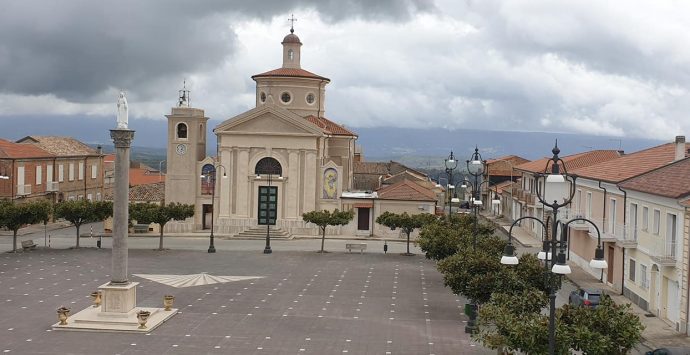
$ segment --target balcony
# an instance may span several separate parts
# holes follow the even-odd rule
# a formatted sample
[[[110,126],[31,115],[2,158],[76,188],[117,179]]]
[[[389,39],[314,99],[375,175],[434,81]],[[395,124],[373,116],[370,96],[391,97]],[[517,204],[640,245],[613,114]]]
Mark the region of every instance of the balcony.
[[[663,243],[656,243],[650,251],[650,256],[652,260],[661,266],[676,266],[678,252],[677,251],[677,245],[675,242],[667,241]]]
[[[584,213],[575,209],[571,209],[559,209],[559,219],[563,224],[575,218],[585,218]],[[575,221],[571,223],[570,222],[569,227],[576,230],[589,230],[589,224],[583,221]]]
[[[32,185],[17,185],[17,195],[19,196],[23,196],[30,195],[32,191]]]
[[[53,182],[49,181],[48,183],[47,181],[47,186],[46,191],[51,192],[55,192],[59,191],[59,183],[57,182]]]
[[[609,221],[605,219],[604,220],[600,219],[590,218],[588,219],[595,223],[599,230],[601,237],[602,242],[616,242],[619,240],[625,240],[628,233],[629,226],[618,224],[611,225]],[[585,223],[590,237],[597,240],[597,233],[595,228],[589,223]]]

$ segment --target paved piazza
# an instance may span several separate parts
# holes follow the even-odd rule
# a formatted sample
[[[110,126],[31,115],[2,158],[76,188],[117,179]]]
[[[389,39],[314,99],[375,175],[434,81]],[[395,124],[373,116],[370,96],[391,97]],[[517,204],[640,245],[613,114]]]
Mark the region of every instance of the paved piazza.
[[[138,306],[161,307],[163,294],[176,295],[175,306],[182,312],[149,334],[52,331],[50,326],[58,321],[55,310],[61,305],[69,306],[74,313],[90,305],[90,293],[109,280],[110,250],[89,248],[77,250],[42,248],[31,252],[0,254],[0,302],[2,321],[0,328],[0,352],[14,354],[169,354],[344,354],[494,354],[471,342],[464,331],[463,299],[456,297],[446,288],[433,263],[419,255],[408,257],[395,253],[366,252],[360,253],[333,252],[322,255],[313,251],[276,250],[270,255],[263,255],[260,248],[250,251],[219,250],[215,255],[195,250],[170,250],[161,252],[145,249],[130,250],[129,269],[132,281],[139,281]]]

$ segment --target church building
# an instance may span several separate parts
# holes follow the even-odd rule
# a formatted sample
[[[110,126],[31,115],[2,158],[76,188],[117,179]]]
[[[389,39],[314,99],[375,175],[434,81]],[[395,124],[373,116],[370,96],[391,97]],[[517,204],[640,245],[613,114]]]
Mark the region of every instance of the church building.
[[[211,228],[212,224],[218,233],[236,234],[266,223],[286,232],[298,234],[309,233],[313,228],[302,221],[301,215],[308,211],[342,209],[341,192],[352,190],[356,134],[343,126],[325,118],[326,87],[331,80],[303,69],[300,64],[302,43],[292,28],[282,42],[282,67],[252,76],[256,84],[256,107],[220,123],[213,131],[217,138],[217,157],[206,157],[207,118],[202,109],[189,107],[188,91],[182,89],[178,104],[167,117],[168,121],[167,173],[165,191],[166,203],[175,202],[196,205],[195,221],[169,224],[171,231],[190,232]],[[274,202],[268,210],[264,202]],[[373,222],[373,216],[368,216],[369,221]]]

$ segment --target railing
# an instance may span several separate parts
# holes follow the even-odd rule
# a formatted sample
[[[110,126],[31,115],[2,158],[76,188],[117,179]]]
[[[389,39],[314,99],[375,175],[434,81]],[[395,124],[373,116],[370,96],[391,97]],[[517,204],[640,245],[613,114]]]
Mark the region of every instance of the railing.
[[[17,185],[17,195],[30,195],[32,188],[31,190],[32,185]]]
[[[602,239],[615,239],[621,241],[625,241],[636,242],[636,238],[637,234],[633,233],[632,229],[630,225],[616,224],[612,224],[606,219],[588,218],[597,225],[601,234]],[[589,233],[592,237],[596,238],[596,231],[592,225],[588,224]]]
[[[672,240],[667,240],[662,243],[661,242],[655,243],[651,250],[650,249],[651,256],[655,261],[663,265],[674,265],[677,259],[677,243],[671,239]]]

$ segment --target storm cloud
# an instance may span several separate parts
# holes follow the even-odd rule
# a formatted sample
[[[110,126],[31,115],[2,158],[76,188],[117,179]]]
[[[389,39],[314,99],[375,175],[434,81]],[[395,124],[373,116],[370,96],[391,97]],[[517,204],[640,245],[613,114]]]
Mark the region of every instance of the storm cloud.
[[[161,118],[170,108],[183,79],[191,86],[193,102],[215,120],[231,117],[254,105],[254,88],[250,76],[280,66],[280,41],[290,28],[287,19],[293,12],[298,19],[295,31],[303,41],[302,67],[333,79],[328,87],[327,116],[352,127],[396,126],[451,129],[462,128],[570,132],[667,139],[690,132],[690,40],[689,3],[669,0],[656,1],[532,0],[398,0],[186,1],[169,0],[98,2],[82,0],[52,1],[4,1],[0,21],[0,116],[31,114],[87,115],[97,119],[111,115],[117,90],[127,89],[133,118]]]

